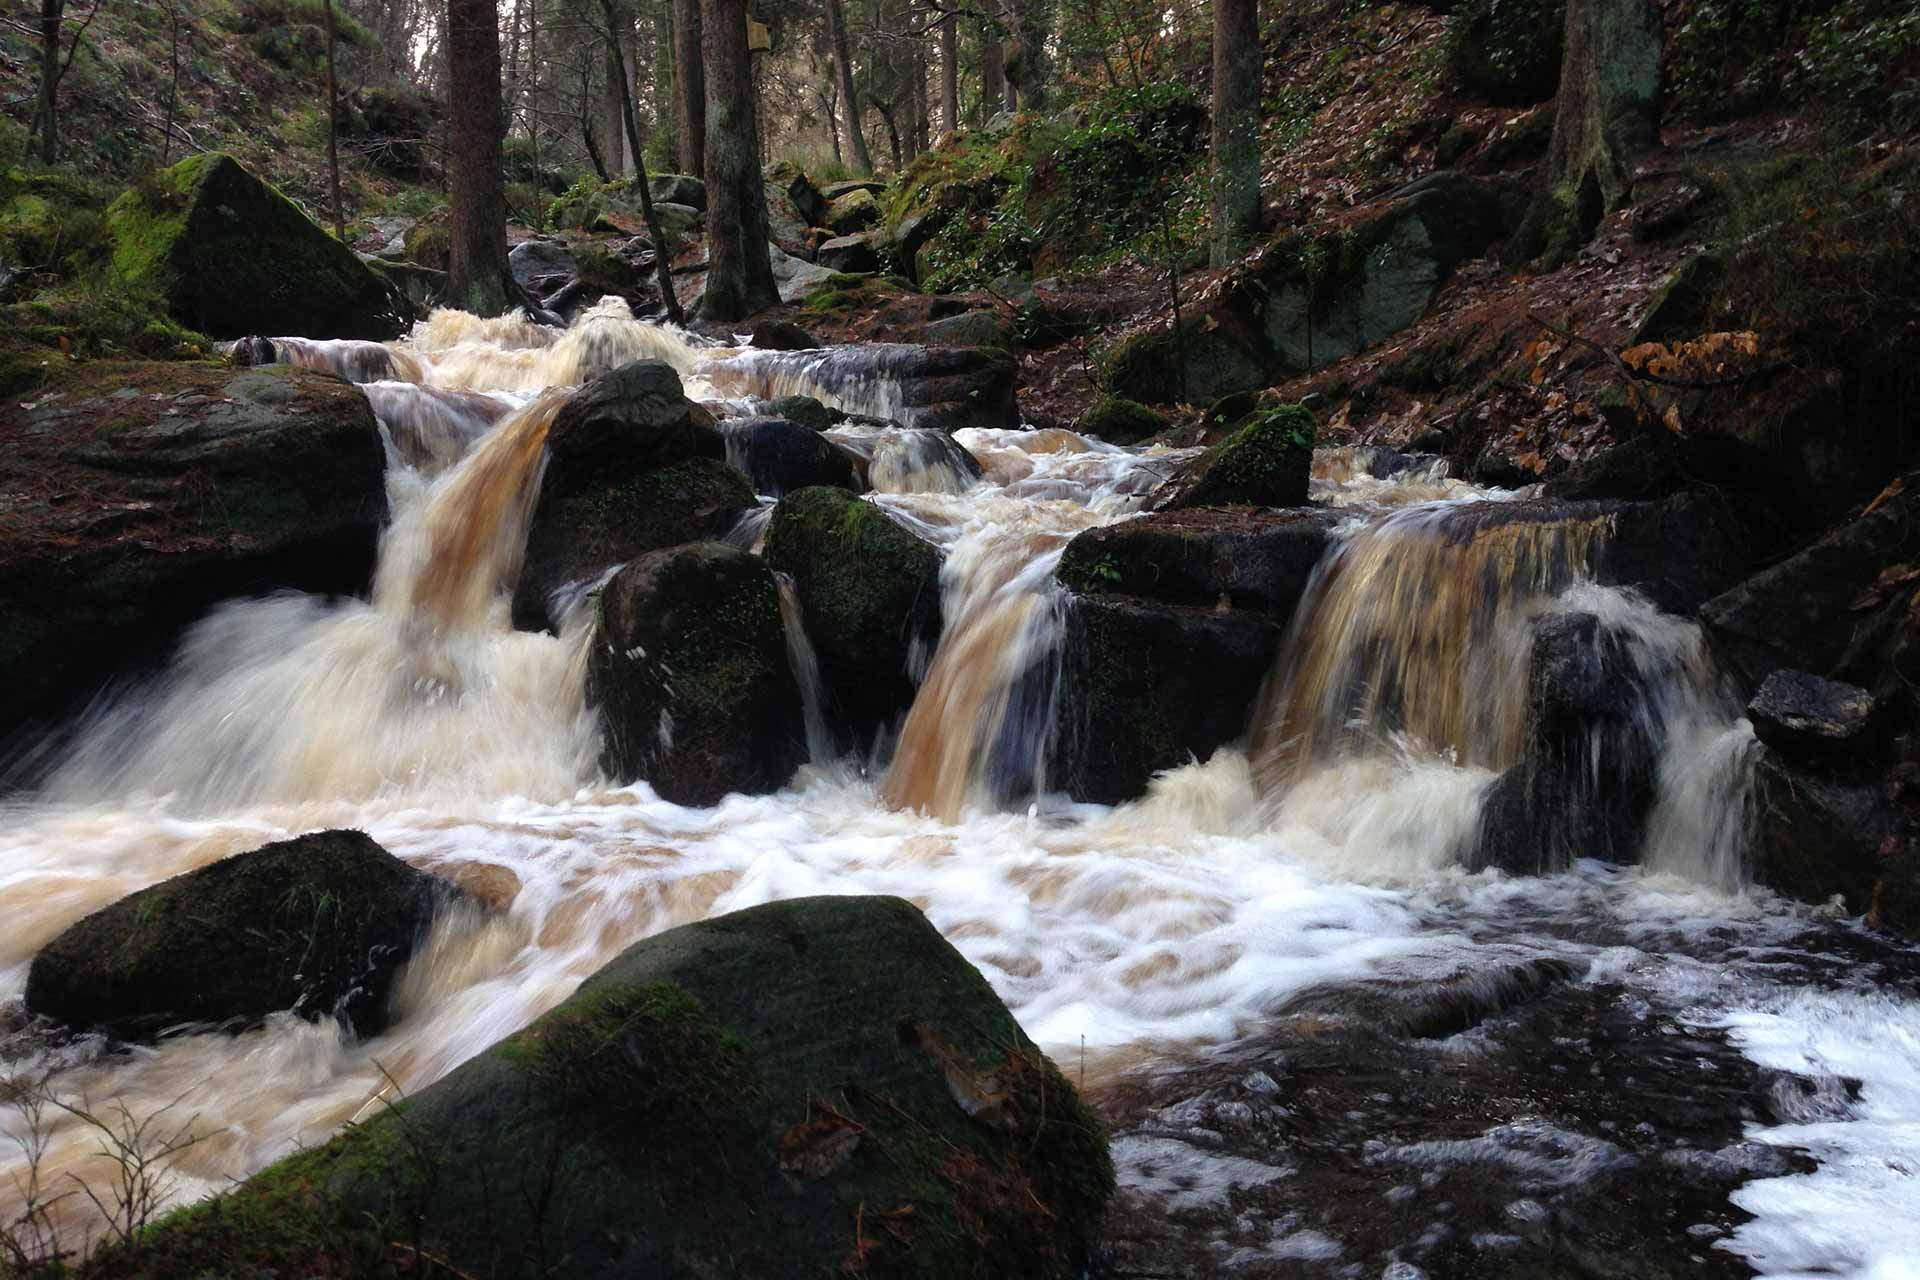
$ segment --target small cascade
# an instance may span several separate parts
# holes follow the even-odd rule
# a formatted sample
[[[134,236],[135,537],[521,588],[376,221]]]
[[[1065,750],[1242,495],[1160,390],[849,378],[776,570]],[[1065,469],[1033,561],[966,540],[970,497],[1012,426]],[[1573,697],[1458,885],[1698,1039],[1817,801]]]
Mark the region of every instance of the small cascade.
[[[946,432],[940,430],[873,426],[862,424],[842,424],[823,433],[860,461],[868,485],[874,492],[890,494],[927,493],[961,494],[982,478],[981,464]]]
[[[1275,795],[1303,772],[1339,757],[1383,748],[1397,737],[1462,763],[1500,770],[1516,760],[1525,730],[1526,622],[1583,574],[1605,531],[1603,519],[1512,519],[1501,503],[1413,507],[1350,534],[1321,561],[1293,621],[1279,664],[1255,715],[1252,753],[1262,792]]]
[[[610,296],[582,312],[566,330],[545,329],[517,319],[478,320],[463,313],[439,311],[416,327],[414,338],[431,384],[444,387],[532,392],[550,387],[578,385],[637,359],[664,360],[693,385],[709,348],[682,330],[663,324],[635,319],[625,301]],[[487,337],[497,328],[516,340],[504,342]]]
[[[330,373],[356,383],[391,381],[418,383],[425,379],[420,363],[410,351],[396,345],[364,340],[335,339],[325,340],[288,337],[240,339],[229,351],[234,363],[245,365],[283,364]]]
[[[450,467],[516,406],[504,397],[420,385],[412,382],[376,381],[363,386],[389,450],[389,466],[406,466],[434,476]]]
[[[806,630],[803,611],[790,575],[775,573],[779,604],[790,664],[801,694],[803,719],[810,763],[820,767],[829,763],[838,755],[834,736],[826,718],[824,685],[817,656]]]
[[[915,411],[905,403],[898,367],[918,349],[884,343],[816,350],[790,351],[735,350],[719,352],[701,363],[696,373],[721,398],[750,397],[769,400],[791,395],[806,395],[845,412],[914,426]]]

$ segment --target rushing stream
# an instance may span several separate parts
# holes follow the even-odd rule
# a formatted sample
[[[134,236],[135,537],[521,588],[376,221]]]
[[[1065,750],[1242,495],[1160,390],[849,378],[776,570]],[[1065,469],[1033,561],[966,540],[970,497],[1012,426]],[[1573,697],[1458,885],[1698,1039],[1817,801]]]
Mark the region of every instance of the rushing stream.
[[[1747,730],[1692,626],[1588,578],[1595,527],[1516,522],[1464,537],[1460,525],[1508,498],[1425,469],[1380,481],[1337,451],[1318,460],[1314,497],[1346,514],[1248,719],[1246,744],[1160,776],[1145,799],[1113,808],[1073,803],[1049,791],[1045,765],[1068,601],[1051,574],[1073,534],[1129,516],[1185,454],[1117,448],[1061,430],[934,433],[854,422],[830,432],[875,485],[870,501],[944,550],[945,634],[915,661],[921,691],[897,736],[868,759],[839,758],[796,601],[784,600],[813,759],[783,792],[689,810],[596,777],[597,727],[583,696],[587,610],[552,634],[513,631],[507,607],[539,490],[546,430],[570,386],[635,357],[669,360],[697,398],[743,415],[769,397],[801,391],[858,415],[901,420],[898,386],[841,355],[720,349],[597,307],[566,332],[439,312],[401,345],[278,340],[277,356],[365,383],[387,438],[392,518],[366,599],[281,596],[226,604],[193,629],[164,674],[95,706],[36,789],[0,801],[0,1000],[20,995],[34,951],[80,917],[154,882],[300,831],[353,826],[491,908],[444,917],[405,975],[390,1031],[363,1042],[286,1014],[248,1035],[197,1034],[112,1054],[90,1040],[43,1045],[7,1066],[70,1095],[188,1119],[203,1138],[174,1162],[176,1199],[204,1195],[432,1080],[547,1009],[633,941],[686,921],[778,898],[817,893],[897,893],[918,903],[1113,1120],[1122,1193],[1113,1264],[1119,1274],[1480,1275],[1474,1258],[1605,1254],[1608,1219],[1663,1241],[1652,1253],[1670,1273],[1920,1277],[1920,966],[1847,924],[1741,885]],[[1489,784],[1520,752],[1530,620],[1569,609],[1596,614],[1629,636],[1660,751],[1644,868],[1581,861],[1546,878],[1468,873],[1459,862]],[[40,1178],[108,1176],[93,1133],[67,1116],[43,1117]],[[5,1115],[0,1217],[16,1205],[27,1119]],[[1671,1187],[1656,1214],[1627,1193],[1643,1183]],[[91,1225],[83,1198],[61,1204],[76,1235]]]

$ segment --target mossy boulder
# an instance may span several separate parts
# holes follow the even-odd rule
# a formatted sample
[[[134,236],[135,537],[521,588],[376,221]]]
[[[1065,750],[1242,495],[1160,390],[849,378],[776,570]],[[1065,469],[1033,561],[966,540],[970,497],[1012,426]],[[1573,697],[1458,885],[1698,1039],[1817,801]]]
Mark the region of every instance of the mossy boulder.
[[[604,737],[602,765],[618,781],[647,780],[660,796],[677,804],[712,805],[729,793],[765,793],[783,786],[804,757],[799,690],[788,657],[776,582],[763,560],[725,543],[700,542],[649,553],[628,564],[600,590],[588,669],[588,699],[601,713]]]
[[[1177,328],[1165,327],[1143,330],[1119,340],[1104,353],[1099,363],[1099,381],[1113,396],[1147,404],[1206,403],[1233,393],[1266,386],[1270,380],[1264,355],[1252,344],[1232,331],[1204,328],[1190,321]]]
[[[747,478],[725,464],[726,445],[705,411],[685,398],[678,374],[663,361],[634,361],[588,383],[556,416],[548,438],[548,462],[512,607],[516,625],[532,630],[559,625],[556,615],[609,567],[662,547],[724,537],[757,502]]]
[[[117,673],[163,655],[186,626],[223,598],[278,588],[350,593],[366,590],[386,509],[383,450],[372,410],[360,389],[330,376],[282,366],[237,371],[214,363],[57,360],[45,367],[32,406],[0,417],[0,652],[0,677],[8,691],[0,717],[0,739],[37,717],[56,716]]]
[[[1303,405],[1279,406],[1258,415],[1228,438],[1213,446],[1167,482],[1152,503],[1158,509],[1234,504],[1268,507],[1298,507],[1307,502],[1315,434],[1313,416]]]
[[[311,1020],[332,1015],[364,1036],[387,1025],[387,998],[394,974],[424,935],[442,894],[433,878],[411,868],[359,831],[337,830],[306,835],[233,856],[135,893],[73,924],[34,956],[25,995],[29,1010],[77,1028],[98,1028],[122,1040],[147,1040],[182,1025],[245,1029],[272,1013],[289,1010]]]
[[[766,560],[773,569],[790,576],[833,709],[832,722],[849,724],[862,739],[893,724],[911,704],[917,684],[915,671],[936,645],[941,630],[940,552],[891,519],[881,508],[838,488],[806,488],[785,496],[776,507],[767,530]]]
[[[1165,604],[1221,609],[1246,609],[1271,614],[1283,623],[1290,618],[1331,538],[1338,514],[1317,509],[1265,510],[1206,508],[1155,513],[1087,530],[1071,539],[1055,570],[1057,579],[1079,595],[1126,595]]]
[[[825,224],[839,236],[849,236],[879,224],[881,217],[881,208],[872,191],[861,187],[846,192],[831,200],[828,205]]]
[[[1137,402],[1116,396],[1103,396],[1076,421],[1075,428],[1078,432],[1114,444],[1134,444],[1157,435],[1170,425],[1163,415]]]
[[[783,418],[763,415],[727,421],[720,429],[726,443],[729,463],[747,476],[755,492],[775,497],[810,486],[834,486],[855,492],[861,488],[852,459],[816,429]]]
[[[803,395],[790,395],[777,398],[769,403],[767,407],[770,414],[799,424],[815,431],[825,431],[846,416],[838,411],[830,408],[814,397]],[[756,346],[760,344],[756,334]],[[809,347],[818,345],[810,342]]]
[[[107,210],[106,227],[112,242],[112,270],[125,287],[156,291],[178,322],[217,337],[297,333],[307,337],[387,338],[400,331],[399,307],[392,291],[344,244],[334,239],[288,199],[227,154],[215,152],[195,156],[147,178],[120,196]]]
[[[780,160],[768,165],[765,171],[765,178],[768,186],[777,190],[786,201],[792,205],[796,216],[806,225],[824,224],[827,210],[827,201],[810,177],[792,161]]]
[[[912,905],[898,898],[836,896],[781,901],[681,927],[636,944],[588,980],[568,1002],[416,1095],[316,1149],[292,1156],[220,1198],[182,1211],[142,1236],[138,1252],[102,1272],[167,1279],[214,1273],[357,1274],[360,1258],[383,1259],[392,1273],[424,1256],[449,1273],[507,1279],[552,1275],[558,1258],[570,1276],[833,1276],[914,1277],[1013,1276],[1064,1280],[1084,1274],[1114,1178],[1103,1127],[973,968]]]

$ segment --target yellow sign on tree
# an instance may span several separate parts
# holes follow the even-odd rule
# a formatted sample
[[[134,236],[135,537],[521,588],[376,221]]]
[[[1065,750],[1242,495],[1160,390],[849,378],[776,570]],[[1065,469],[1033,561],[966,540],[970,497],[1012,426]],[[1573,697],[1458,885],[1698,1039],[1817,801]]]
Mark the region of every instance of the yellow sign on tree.
[[[766,51],[771,49],[770,29],[767,24],[758,21],[750,17],[746,18],[749,51]]]

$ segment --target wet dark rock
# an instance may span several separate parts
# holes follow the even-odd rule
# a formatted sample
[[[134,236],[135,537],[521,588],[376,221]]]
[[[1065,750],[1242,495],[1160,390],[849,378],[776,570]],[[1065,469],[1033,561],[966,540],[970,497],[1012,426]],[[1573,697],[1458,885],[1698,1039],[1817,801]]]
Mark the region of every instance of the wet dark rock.
[[[221,599],[279,588],[348,593],[366,590],[385,512],[384,456],[372,410],[360,389],[330,376],[279,366],[237,371],[212,363],[99,362],[58,369],[28,408],[15,403],[0,418],[0,672],[8,692],[0,716],[0,738],[68,708],[117,672],[163,656],[182,630]]]
[[[1274,616],[1256,611],[1184,607],[1124,596],[1076,596],[1068,606],[1054,745],[1049,757],[1047,784],[1082,800],[1111,804],[1141,796],[1155,773],[1207,758],[1220,746],[1238,740],[1245,732],[1248,712],[1277,652],[1284,628]]]
[[[712,805],[729,793],[765,794],[784,785],[803,758],[799,690],[788,662],[776,584],[765,562],[723,542],[701,542],[648,553],[619,571],[600,592],[597,622],[589,653],[588,699],[601,713],[604,736],[602,767],[618,781],[646,780],[662,798],[678,804]]]
[[[811,366],[811,376],[829,393],[879,377],[899,384],[907,425],[953,431],[969,427],[1004,428],[1018,426],[1019,416],[1014,394],[1020,368],[1013,356],[1002,349],[974,347],[937,347],[874,343],[837,347]]]
[[[1242,509],[1189,509],[1159,513],[1087,530],[1070,541],[1055,572],[1060,581],[1080,595],[1131,595],[1165,604],[1204,608],[1226,607],[1266,612],[1283,623],[1292,616],[1331,537],[1338,514],[1317,510],[1257,511]]]
[[[918,259],[920,252],[947,221],[950,215],[945,209],[933,209],[904,216],[891,230],[894,261],[905,266],[919,284]]]
[[[1770,746],[1757,751],[1753,822],[1753,872],[1756,882],[1804,902],[1823,903],[1838,896],[1851,914],[1863,913],[1870,907],[1884,848],[1899,829],[1883,780],[1867,770],[1813,765],[1793,760]]]
[[[636,361],[589,383],[557,414],[548,437],[548,461],[512,606],[516,626],[536,630],[556,624],[548,608],[556,591],[590,583],[610,567],[664,546],[724,537],[756,503],[751,484],[725,462],[726,444],[705,410],[685,399],[677,373],[661,361]]]
[[[1310,990],[1287,1004],[1285,1014],[1295,1017],[1315,1013],[1346,1019],[1399,1036],[1418,1039],[1439,1039],[1465,1032],[1584,975],[1586,964],[1553,957],[1539,957],[1509,964],[1496,964],[1435,981],[1378,980]]]
[[[1537,622],[1530,654],[1528,685],[1529,736],[1521,760],[1495,780],[1483,797],[1480,819],[1465,861],[1472,868],[1494,866],[1515,875],[1560,872],[1582,857],[1619,862],[1637,861],[1648,815],[1655,799],[1660,736],[1651,705],[1652,689],[1633,652],[1633,637],[1589,613],[1551,614]]]
[[[422,938],[448,887],[406,865],[359,831],[338,830],[301,836],[216,862],[131,895],[75,923],[34,956],[25,995],[29,1010],[79,1028],[99,1028],[122,1040],[147,1040],[180,1025],[245,1030],[272,1013],[290,1010],[311,1020],[333,1015],[362,1035],[377,1033],[388,1021],[387,999],[394,975]]]
[[[766,406],[770,415],[787,419],[815,431],[825,431],[846,417],[842,412],[828,407],[814,397],[802,395],[790,395],[774,399]]]
[[[1594,573],[1599,582],[1636,589],[1665,611],[1688,616],[1741,578],[1752,561],[1751,545],[1728,501],[1718,494],[1688,491],[1657,502],[1633,503],[1616,506],[1611,513],[1611,530],[1595,558]]]
[[[125,288],[148,288],[165,298],[169,313],[184,325],[215,337],[297,333],[312,337],[388,338],[400,331],[400,306],[392,290],[344,244],[332,237],[283,195],[224,152],[195,155],[144,180],[115,201],[105,213],[114,273]]]
[[[1663,431],[1657,434],[1639,434],[1576,464],[1545,482],[1543,493],[1550,498],[1581,501],[1598,500],[1660,501],[1690,491],[1721,496],[1734,522],[1757,557],[1785,547],[1792,535],[1791,513],[1797,509],[1790,486],[1769,457],[1747,442],[1714,432],[1677,436]]]
[[[790,161],[777,161],[767,167],[765,175],[768,187],[778,190],[785,201],[792,206],[796,216],[806,225],[821,225],[826,221],[827,202],[818,188],[806,174]]]
[[[778,417],[761,416],[729,421],[721,427],[730,463],[747,475],[756,493],[777,496],[812,486],[834,486],[858,492],[860,486],[853,461],[814,428]]]
[[[544,297],[554,292],[574,277],[576,270],[575,256],[565,242],[557,238],[541,237],[519,243],[508,253],[508,264],[515,281],[538,297]]]
[[[1155,510],[1244,503],[1259,507],[1294,507],[1306,504],[1311,474],[1315,428],[1312,414],[1301,405],[1275,407],[1256,418],[1188,464],[1155,495],[1152,504]]]
[[[1881,861],[1879,878],[1874,890],[1868,924],[1911,941],[1920,941],[1920,841],[1905,839]]]
[[[656,203],[672,203],[688,207],[703,212],[707,209],[708,197],[706,185],[702,179],[688,175],[678,174],[658,174],[651,177],[649,183],[649,197]]]
[[[1130,445],[1149,439],[1167,429],[1169,422],[1164,416],[1137,402],[1114,396],[1102,396],[1075,422],[1075,430],[1080,434],[1094,437],[1113,444]]]
[[[870,273],[880,270],[880,260],[874,244],[872,232],[831,238],[820,245],[815,260],[823,266],[840,273]]]
[[[406,1239],[443,1269],[510,1280],[548,1276],[557,1257],[572,1276],[822,1276],[841,1272],[855,1247],[865,1273],[898,1277],[1014,1276],[1066,1280],[1084,1275],[1113,1180],[1104,1127],[1016,1022],[979,973],[909,903],[897,898],[836,896],[785,900],[681,927],[638,943],[592,977],[564,1004],[406,1101],[244,1183],[215,1210],[177,1215],[142,1240],[141,1257],[181,1257],[218,1273],[355,1273],[342,1259],[392,1256],[392,1241]],[[431,1177],[411,1156],[431,1152]],[[252,1223],[241,1241],[228,1224]]]
[[[776,506],[767,531],[766,560],[773,569],[791,578],[829,698],[838,713],[829,722],[845,720],[863,740],[877,729],[890,727],[911,704],[917,684],[916,672],[930,656],[941,631],[940,552],[888,517],[880,508],[838,488],[810,488],[791,493]]]
[[[1003,316],[993,311],[979,310],[935,320],[925,325],[924,336],[926,342],[936,345],[971,347],[982,346],[1007,346],[1011,339],[1011,328]]]
[[[764,320],[755,321],[750,330],[752,346],[759,349],[789,351],[817,349],[823,345],[818,338],[797,324],[788,321]]]
[[[1756,735],[1761,741],[1791,757],[1829,753],[1860,745],[1875,714],[1875,700],[1868,691],[1844,682],[1831,681],[1800,671],[1778,670],[1768,675],[1746,709]]]
[[[1890,611],[1904,607],[1912,586],[1895,584],[1885,591],[1886,611],[1855,608],[1884,571],[1920,558],[1920,501],[1908,487],[1873,510],[1844,523],[1793,556],[1738,583],[1706,603],[1700,612],[1720,656],[1752,690],[1774,669],[1787,668],[1852,679],[1878,692],[1882,645],[1874,631]]]
[[[1630,344],[1681,342],[1698,336],[1712,327],[1712,306],[1727,277],[1728,264],[1723,254],[1704,252],[1689,256],[1676,267],[1650,305],[1630,339]]]

